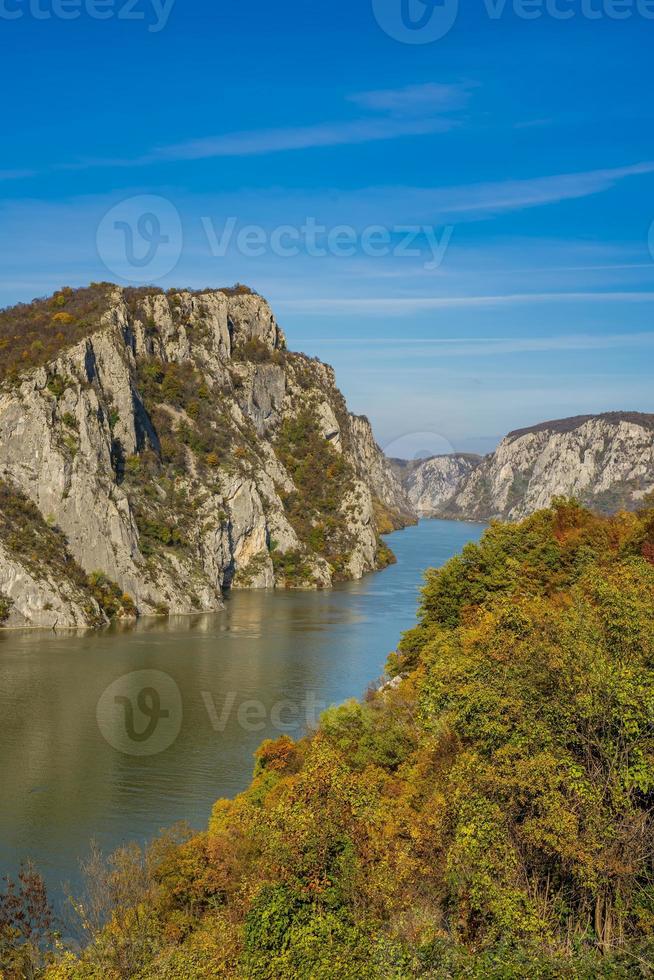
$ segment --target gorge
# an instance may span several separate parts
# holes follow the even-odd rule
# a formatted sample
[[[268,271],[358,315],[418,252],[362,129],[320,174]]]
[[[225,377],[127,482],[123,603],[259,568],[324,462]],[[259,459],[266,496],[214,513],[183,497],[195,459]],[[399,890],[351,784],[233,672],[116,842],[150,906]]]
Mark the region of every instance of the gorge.
[[[94,838],[109,856],[107,882],[127,873],[131,890],[108,898],[107,912],[84,948],[46,935],[43,952],[11,934],[8,944],[50,980],[227,976],[273,977],[564,976],[574,942],[596,977],[601,957],[641,956],[651,930],[642,894],[651,862],[651,684],[653,417],[630,412],[578,417],[513,431],[489,457],[455,454],[411,461],[385,459],[366,418],[350,414],[329,366],[292,352],[266,301],[245,287],[200,292],[127,289],[99,284],[0,312],[0,619],[0,680],[1,748],[0,863],[15,877],[22,858],[35,858],[60,914],[63,881],[85,888],[77,867]],[[158,830],[183,819],[202,831],[172,829],[156,840]],[[154,726],[134,726],[133,704]],[[418,625],[411,628],[425,570]],[[616,748],[625,745],[625,762],[615,769]],[[509,972],[500,938],[510,937]],[[615,849],[617,871],[601,864]]]

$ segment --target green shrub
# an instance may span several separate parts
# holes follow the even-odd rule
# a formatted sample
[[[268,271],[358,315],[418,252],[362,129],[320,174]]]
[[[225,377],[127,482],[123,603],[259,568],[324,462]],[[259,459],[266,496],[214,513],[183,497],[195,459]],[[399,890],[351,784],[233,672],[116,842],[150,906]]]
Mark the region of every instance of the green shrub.
[[[121,590],[119,586],[101,571],[95,571],[88,576],[88,584],[93,596],[105,614],[110,620],[119,617],[135,618],[137,614],[136,606],[131,596]]]
[[[296,418],[284,420],[275,444],[276,452],[294,482],[296,490],[282,498],[289,520],[301,541],[329,561],[336,573],[336,579],[342,574],[349,553],[354,545],[354,538],[348,527],[348,520],[342,509],[345,497],[354,489],[354,474],[348,463],[322,435],[317,420],[311,411],[305,409]]]
[[[17,488],[5,480],[0,480],[0,540],[30,572],[37,580],[48,576],[56,582],[65,581],[76,587],[82,598],[92,599],[93,595],[86,574],[70,553],[67,540],[61,530],[45,520],[36,506]],[[98,618],[97,625],[104,621]]]
[[[0,625],[3,625],[8,620],[13,604],[13,600],[1,593],[0,594]]]
[[[308,563],[306,554],[298,550],[291,550],[283,553],[277,550],[270,553],[276,578],[282,578],[287,586],[300,585],[305,585],[312,580],[311,568]]]

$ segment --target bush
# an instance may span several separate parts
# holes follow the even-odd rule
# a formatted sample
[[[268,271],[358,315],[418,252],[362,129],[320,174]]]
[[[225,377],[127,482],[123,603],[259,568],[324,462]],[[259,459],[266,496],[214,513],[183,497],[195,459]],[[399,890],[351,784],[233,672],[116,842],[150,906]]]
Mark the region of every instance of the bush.
[[[0,594],[0,625],[3,625],[8,620],[13,604],[13,600],[1,593]]]
[[[312,579],[311,569],[306,554],[298,550],[291,550],[283,553],[277,550],[270,553],[276,578],[283,580],[287,587],[307,585]]]
[[[100,571],[94,571],[88,578],[88,584],[94,597],[105,614],[109,619],[122,618],[135,618],[137,614],[137,608],[132,598],[121,590],[119,586]]]
[[[281,365],[284,363],[283,353],[277,350],[272,351],[267,344],[258,338],[253,338],[235,345],[232,351],[232,356],[233,360],[253,363],[257,364],[270,363]]]

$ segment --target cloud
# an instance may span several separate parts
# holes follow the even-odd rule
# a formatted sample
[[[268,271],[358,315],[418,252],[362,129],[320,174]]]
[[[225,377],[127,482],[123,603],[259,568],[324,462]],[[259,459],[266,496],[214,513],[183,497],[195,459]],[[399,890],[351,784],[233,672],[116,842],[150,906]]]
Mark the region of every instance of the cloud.
[[[188,200],[191,207],[204,207],[207,215],[237,215],[244,221],[301,224],[310,216],[330,228],[343,222],[361,228],[371,224],[398,225],[449,225],[489,219],[499,215],[585,198],[608,191],[623,181],[654,173],[654,161],[645,161],[621,167],[514,179],[427,187],[422,186],[384,185],[345,189],[322,187],[315,190],[270,188],[242,189],[235,193],[202,198],[203,202]],[[265,145],[277,150],[321,140],[334,146],[334,139],[364,140],[391,138],[401,132],[407,134],[448,129],[449,120],[397,119],[382,118],[341,125],[335,130],[317,127],[312,130],[289,130],[283,144],[272,146],[279,134],[272,130],[264,140],[263,134],[242,134],[234,144],[228,136],[211,145],[188,145],[188,153],[235,152],[265,152]]]
[[[469,83],[447,84],[428,83],[398,89],[363,92],[349,96],[348,100],[366,111],[384,114],[381,118],[366,117],[350,120],[320,122],[304,126],[252,130],[220,134],[157,147],[137,158],[89,160],[61,165],[60,169],[79,169],[102,166],[141,166],[159,162],[262,155],[318,148],[358,144],[445,132],[457,125],[456,119],[442,117],[466,105],[473,85]]]
[[[471,296],[414,297],[400,296],[395,297],[337,298],[331,297],[296,300],[290,299],[278,300],[279,305],[290,310],[328,316],[346,313],[397,315],[443,309],[470,308],[493,308],[520,305],[575,302],[598,303],[616,302],[621,303],[645,303],[654,302],[654,292],[561,292]]]
[[[349,100],[362,108],[400,116],[413,115],[429,115],[433,113],[449,112],[463,108],[468,102],[472,85],[468,83],[456,84],[447,84],[429,83],[422,85],[413,85],[398,89],[380,90],[357,93],[349,96]]]
[[[621,180],[630,177],[654,173],[654,161],[648,161],[624,167],[572,173],[488,184],[479,184],[450,191],[449,200],[442,201],[440,211],[445,214],[486,211],[499,212],[511,209],[530,207],[588,196],[608,190]]]
[[[449,357],[496,356],[510,354],[527,354],[566,351],[597,351],[628,348],[635,349],[654,346],[654,332],[638,332],[632,333],[593,335],[587,334],[562,336],[486,338],[473,337],[443,338],[402,338],[401,344],[408,359],[431,357],[440,359]],[[367,349],[374,348],[373,359],[397,358],[398,338],[333,338],[311,338],[310,343],[338,346],[360,345]]]
[[[457,124],[453,120],[434,117],[426,118],[419,117],[408,119],[390,118],[374,119],[360,119],[342,122],[316,124],[311,126],[249,131],[193,140],[159,148],[132,163],[143,164],[167,160],[175,161],[225,157],[251,156],[297,150],[344,145],[351,145],[410,136],[425,135],[447,131]]]
[[[401,204],[404,221],[421,224],[441,222],[446,223],[468,221],[592,196],[609,190],[625,179],[654,174],[654,161],[644,161],[628,166],[490,182],[483,182],[445,187],[402,187],[394,186],[367,188],[352,195],[352,207],[367,207],[371,213],[386,214],[397,204]],[[342,204],[344,195],[339,195]]]

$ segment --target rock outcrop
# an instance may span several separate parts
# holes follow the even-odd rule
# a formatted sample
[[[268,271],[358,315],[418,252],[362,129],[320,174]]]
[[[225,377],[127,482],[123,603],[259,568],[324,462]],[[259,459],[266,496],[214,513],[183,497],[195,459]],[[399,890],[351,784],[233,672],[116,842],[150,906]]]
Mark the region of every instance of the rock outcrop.
[[[502,519],[515,521],[548,506],[556,496],[575,497],[590,508],[603,513],[612,513],[621,508],[634,509],[654,487],[654,415],[615,412],[594,416],[582,416],[544,423],[510,433],[493,453],[478,461],[468,457],[469,469],[456,480],[462,457],[439,457],[404,468],[403,482],[411,502],[422,515],[477,520]],[[447,498],[450,477],[454,484]]]
[[[482,458],[473,454],[453,454],[436,456],[423,460],[410,461],[392,460],[395,471],[402,482],[411,507],[420,517],[430,517],[439,513],[449,502],[461,484],[476,468],[481,463]]]
[[[94,322],[75,324],[75,292],[63,291],[50,300],[53,325],[65,323],[61,349],[44,364],[16,371],[4,382],[0,396],[0,478],[9,489],[33,502],[45,524],[56,529],[74,561],[88,575],[99,572],[131,598],[140,614],[210,611],[220,608],[224,588],[327,587],[340,578],[357,578],[388,561],[388,552],[379,539],[379,508],[400,523],[409,517],[401,486],[375,442],[368,421],[349,414],[329,366],[287,350],[285,337],[265,300],[243,288],[201,292],[122,289],[103,283],[103,300]],[[18,546],[0,554],[0,615],[5,600],[15,623],[89,625],[98,615],[67,581],[49,581],[45,570],[39,584],[20,578],[22,552]],[[30,307],[15,312],[19,330],[21,317],[34,314]]]
[[[633,509],[654,487],[654,416],[635,413],[612,413],[598,416],[586,416],[546,423],[509,434],[492,455],[487,457],[459,489],[447,509],[453,514],[482,519],[493,517],[518,520],[537,510],[548,506],[555,496],[575,497],[591,508],[603,513],[610,513],[622,508]]]

